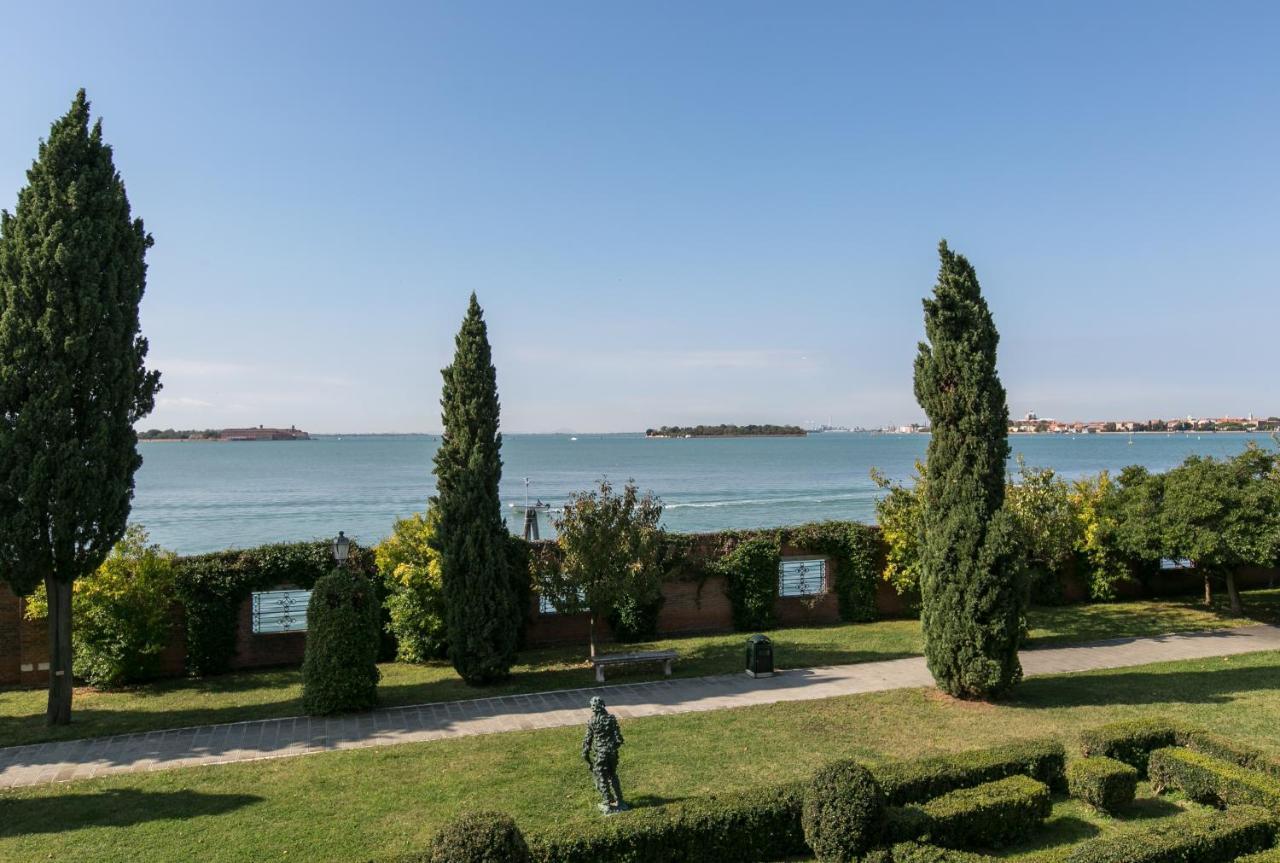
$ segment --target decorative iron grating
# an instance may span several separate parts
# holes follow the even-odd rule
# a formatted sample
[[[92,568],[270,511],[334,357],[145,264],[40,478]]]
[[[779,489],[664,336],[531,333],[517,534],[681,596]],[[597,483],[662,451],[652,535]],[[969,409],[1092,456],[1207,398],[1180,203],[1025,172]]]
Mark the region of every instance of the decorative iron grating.
[[[254,633],[273,633],[303,631],[307,630],[307,609],[311,594],[310,590],[275,590],[277,591],[253,592],[252,597],[252,628]]]
[[[826,559],[783,560],[779,566],[779,597],[800,597],[817,595],[824,592],[826,580]]]

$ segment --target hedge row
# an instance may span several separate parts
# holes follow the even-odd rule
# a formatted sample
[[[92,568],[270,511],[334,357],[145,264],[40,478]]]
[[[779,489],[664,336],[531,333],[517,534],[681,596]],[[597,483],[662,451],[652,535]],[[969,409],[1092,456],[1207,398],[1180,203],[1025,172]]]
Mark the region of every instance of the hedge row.
[[[889,849],[874,853],[864,858],[864,863],[998,863],[997,858],[971,852],[944,848],[912,842],[897,843]]]
[[[1106,757],[1129,765],[1145,776],[1147,772],[1147,762],[1152,751],[1177,745],[1182,741],[1183,730],[1174,724],[1163,720],[1151,719],[1142,719],[1112,723],[1087,730],[1080,737],[1082,753],[1088,757]]]
[[[1180,790],[1191,799],[1203,803],[1226,806],[1242,804],[1263,807],[1280,816],[1280,781],[1269,775],[1193,750],[1177,748],[1158,749],[1150,755],[1149,774],[1153,788],[1158,792],[1170,789]]]
[[[750,860],[774,860],[809,853],[800,824],[804,782],[789,785],[682,801],[661,807],[646,808],[530,841],[534,863],[597,863],[605,860],[617,863],[735,863]]]
[[[1274,842],[1277,827],[1275,816],[1258,807],[1237,807],[1221,813],[1187,814],[1145,829],[1130,830],[1114,836],[1091,840],[1076,848],[1066,857],[1066,863],[1197,863],[1224,863],[1268,847]]]
[[[1067,766],[1067,782],[1070,795],[1104,812],[1115,812],[1131,804],[1135,798],[1138,775],[1137,769],[1131,765],[1111,758],[1098,756],[1074,760]]]
[[[1050,739],[1015,742],[991,748],[891,763],[875,767],[872,771],[884,791],[888,804],[898,806],[925,801],[962,788],[969,788],[1015,775],[1028,776],[1043,783],[1053,790],[1065,790],[1065,749],[1058,741]]]
[[[1026,837],[1048,817],[1052,807],[1049,788],[1043,783],[1021,774],[973,787],[956,790],[916,806],[924,817],[925,833],[920,837],[933,844],[950,847],[999,847]]]
[[[1280,846],[1238,858],[1234,863],[1280,863]]]

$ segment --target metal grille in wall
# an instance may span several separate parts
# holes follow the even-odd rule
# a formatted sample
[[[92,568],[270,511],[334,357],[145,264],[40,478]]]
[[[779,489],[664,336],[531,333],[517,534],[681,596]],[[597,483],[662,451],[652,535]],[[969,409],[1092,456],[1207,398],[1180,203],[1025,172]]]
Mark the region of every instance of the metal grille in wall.
[[[307,609],[311,594],[309,590],[277,590],[252,593],[252,627],[254,633],[273,633],[303,631],[307,630]]]
[[[779,597],[798,597],[818,595],[824,591],[826,576],[826,559],[783,560],[779,565]]]

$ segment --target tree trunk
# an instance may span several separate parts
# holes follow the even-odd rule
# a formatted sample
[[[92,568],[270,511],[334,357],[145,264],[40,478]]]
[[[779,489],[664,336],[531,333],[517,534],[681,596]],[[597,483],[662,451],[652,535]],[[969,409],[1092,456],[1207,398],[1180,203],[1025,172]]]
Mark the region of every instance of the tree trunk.
[[[590,659],[595,660],[597,653],[596,648],[595,625],[595,616],[593,612],[589,614],[589,643]]]
[[[1230,604],[1231,614],[1234,616],[1242,616],[1244,612],[1241,597],[1237,586],[1234,572],[1230,570],[1226,573],[1226,581]]]
[[[65,725],[70,723],[72,698],[72,643],[71,639],[72,603],[72,583],[47,576],[45,582],[48,600],[49,668],[49,683],[46,725]]]
[[[1206,572],[1204,576],[1204,603],[1207,607],[1212,605],[1212,588],[1210,575]]]

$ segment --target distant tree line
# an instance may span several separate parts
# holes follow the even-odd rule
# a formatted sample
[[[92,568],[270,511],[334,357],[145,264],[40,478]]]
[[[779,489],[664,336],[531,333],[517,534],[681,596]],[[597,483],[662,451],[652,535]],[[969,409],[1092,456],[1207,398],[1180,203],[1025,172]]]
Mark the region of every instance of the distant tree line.
[[[646,429],[646,437],[729,437],[752,436],[803,436],[807,433],[802,427],[792,425],[756,424],[741,425],[721,424],[719,425],[702,425],[682,427],[678,426],[663,426],[658,429]]]
[[[213,429],[177,429],[169,428],[161,430],[153,428],[140,433],[138,437],[142,440],[181,440],[213,438],[218,438],[221,430]]]

